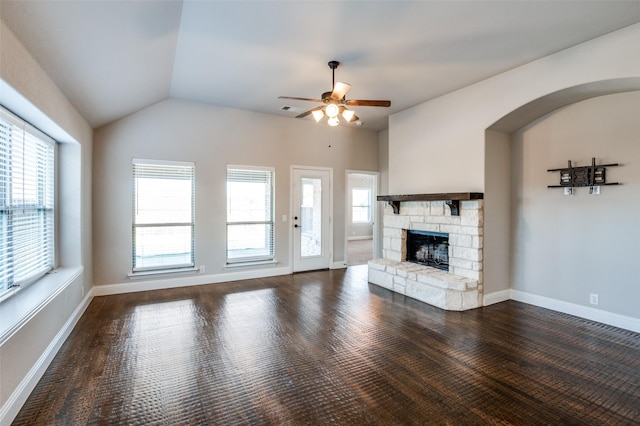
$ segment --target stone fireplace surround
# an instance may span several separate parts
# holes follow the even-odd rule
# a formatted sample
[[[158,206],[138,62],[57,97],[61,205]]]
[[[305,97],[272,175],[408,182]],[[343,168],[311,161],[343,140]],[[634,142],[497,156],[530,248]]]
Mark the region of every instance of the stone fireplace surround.
[[[380,196],[378,200],[389,201],[390,206],[385,207],[383,222],[383,258],[371,260],[368,264],[368,282],[446,310],[468,310],[482,306],[483,294],[483,205],[482,194],[476,193],[446,194],[457,199],[452,207],[450,199],[433,200],[442,194],[429,194],[410,196]],[[440,270],[432,267],[406,262],[406,230],[414,230],[445,233],[449,234],[449,271]]]

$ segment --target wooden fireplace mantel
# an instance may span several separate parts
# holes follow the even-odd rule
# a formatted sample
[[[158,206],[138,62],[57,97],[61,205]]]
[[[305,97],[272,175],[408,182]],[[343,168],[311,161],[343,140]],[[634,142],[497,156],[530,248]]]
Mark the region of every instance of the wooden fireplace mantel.
[[[483,193],[471,192],[458,192],[454,193],[442,193],[420,194],[396,195],[385,195],[377,196],[377,201],[387,201],[392,207],[395,214],[399,214],[400,204],[401,202],[414,201],[444,201],[450,208],[452,216],[459,216],[459,202],[462,200],[476,200],[483,199]]]

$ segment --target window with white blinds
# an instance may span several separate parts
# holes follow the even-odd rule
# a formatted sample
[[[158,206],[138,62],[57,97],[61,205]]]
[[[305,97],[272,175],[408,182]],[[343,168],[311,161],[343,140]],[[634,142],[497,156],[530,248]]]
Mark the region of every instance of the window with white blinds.
[[[194,267],[194,226],[195,170],[194,163],[133,159],[133,272],[169,270]]]
[[[352,188],[352,223],[371,223],[371,190],[366,188]]]
[[[274,260],[274,170],[269,168],[259,168],[243,166],[227,166],[227,263],[262,261]]]
[[[54,171],[55,141],[45,135],[5,109],[0,108],[0,295],[18,287],[23,287],[37,280],[54,267],[55,260],[54,253],[55,242],[54,227]]]

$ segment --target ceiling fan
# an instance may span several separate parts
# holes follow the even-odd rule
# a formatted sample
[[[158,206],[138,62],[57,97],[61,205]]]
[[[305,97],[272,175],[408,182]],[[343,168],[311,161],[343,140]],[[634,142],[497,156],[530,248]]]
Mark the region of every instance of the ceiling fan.
[[[314,98],[291,97],[287,96],[279,96],[279,99],[287,99],[318,102],[322,103],[323,105],[310,109],[294,118],[303,118],[312,113],[317,123],[326,115],[330,126],[337,126],[339,123],[339,115],[348,122],[354,122],[359,119],[352,110],[347,109],[347,106],[366,106],[389,107],[392,103],[388,100],[348,100],[344,97],[352,85],[340,82],[335,82],[335,69],[341,64],[337,61],[331,61],[327,63],[332,72],[332,91],[323,93],[320,99]]]

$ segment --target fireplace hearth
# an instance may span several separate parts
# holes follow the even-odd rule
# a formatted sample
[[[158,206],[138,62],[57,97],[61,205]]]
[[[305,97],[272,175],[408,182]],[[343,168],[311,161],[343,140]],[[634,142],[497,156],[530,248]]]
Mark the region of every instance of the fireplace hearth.
[[[424,231],[411,230],[407,230],[406,243],[407,247],[406,254],[406,261],[436,268],[445,271],[449,271],[449,234]]]

